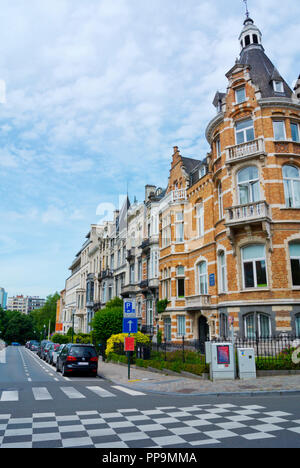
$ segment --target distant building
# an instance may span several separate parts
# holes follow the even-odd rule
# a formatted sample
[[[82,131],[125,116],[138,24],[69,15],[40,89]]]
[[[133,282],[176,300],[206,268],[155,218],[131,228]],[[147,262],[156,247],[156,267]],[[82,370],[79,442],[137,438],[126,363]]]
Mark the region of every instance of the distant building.
[[[4,288],[0,288],[0,306],[2,309],[6,309],[7,303],[7,293]]]
[[[24,314],[27,314],[35,310],[42,308],[45,304],[46,300],[38,297],[36,296],[29,296],[17,295],[19,296],[10,297],[8,298],[7,309],[12,311],[16,311],[20,312]]]

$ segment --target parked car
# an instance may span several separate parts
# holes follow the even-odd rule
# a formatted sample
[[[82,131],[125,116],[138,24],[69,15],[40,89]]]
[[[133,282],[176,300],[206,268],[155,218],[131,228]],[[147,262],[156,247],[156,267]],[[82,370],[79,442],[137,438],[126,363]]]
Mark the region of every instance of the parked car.
[[[60,344],[55,343],[51,343],[48,348],[46,346],[45,350],[48,349],[45,360],[50,364],[52,364],[53,360],[53,352],[57,349],[59,348]]]
[[[45,346],[50,343],[52,343],[48,340],[42,340],[40,346],[39,350],[38,351],[38,356],[42,359],[43,359],[44,351]]]
[[[47,359],[47,358],[49,350],[53,343],[52,342],[48,342],[43,348],[42,352],[41,353],[41,357],[45,362]]]
[[[66,344],[61,344],[57,349],[53,351],[52,356],[52,365],[56,366],[58,356],[61,352]]]
[[[21,346],[20,343],[16,342],[12,342],[11,345],[12,346]]]
[[[98,357],[96,349],[93,345],[81,344],[66,344],[58,356],[57,361],[56,368],[57,372],[61,371],[63,376],[69,375],[73,373],[80,373],[89,374],[95,377],[97,376],[98,362]]]
[[[32,341],[29,347],[30,350],[36,352],[38,351],[40,344],[38,341]]]

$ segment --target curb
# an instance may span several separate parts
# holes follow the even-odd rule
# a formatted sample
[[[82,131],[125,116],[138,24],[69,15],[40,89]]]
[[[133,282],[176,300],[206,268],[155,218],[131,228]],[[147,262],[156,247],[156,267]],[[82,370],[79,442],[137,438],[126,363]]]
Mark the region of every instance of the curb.
[[[218,392],[192,393],[188,394],[176,392],[172,392],[160,391],[149,389],[143,386],[140,386],[139,389],[149,393],[152,393],[158,395],[166,395],[186,397],[194,396],[207,397],[212,397],[235,396],[245,396],[252,397],[274,395],[280,396],[289,395],[300,395],[300,389],[296,390],[268,390],[252,391],[230,392]],[[133,386],[131,386],[122,382],[113,380],[105,377],[98,374],[98,376],[104,380],[109,381],[117,385],[121,385],[126,388],[133,389]]]

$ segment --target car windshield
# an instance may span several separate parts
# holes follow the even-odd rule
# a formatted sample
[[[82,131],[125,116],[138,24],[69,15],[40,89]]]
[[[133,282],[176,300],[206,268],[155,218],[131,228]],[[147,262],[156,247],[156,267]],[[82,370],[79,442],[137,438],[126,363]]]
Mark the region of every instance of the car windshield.
[[[86,357],[84,358],[96,357],[97,355],[95,349],[92,347],[83,347],[75,346],[70,349],[69,355],[75,357]]]

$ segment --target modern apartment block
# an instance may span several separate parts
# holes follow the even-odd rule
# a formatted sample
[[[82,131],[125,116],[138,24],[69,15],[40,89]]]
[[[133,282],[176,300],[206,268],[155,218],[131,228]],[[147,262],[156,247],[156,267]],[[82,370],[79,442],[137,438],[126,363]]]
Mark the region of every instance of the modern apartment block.
[[[0,288],[0,307],[5,310],[7,306],[7,299],[8,295],[4,288]]]
[[[29,296],[17,295],[19,296],[9,297],[8,300],[7,305],[7,309],[13,311],[18,311],[24,314],[29,314],[31,311],[36,310],[42,308],[45,304],[46,300],[41,298],[37,296]]]
[[[167,188],[146,185],[144,202],[130,204],[128,199],[112,220],[100,226],[92,226],[86,241],[72,265],[71,284],[66,284],[66,296],[72,295],[71,307],[80,318],[82,331],[88,331],[90,320],[95,312],[115,296],[136,298],[141,330],[154,337],[159,328],[168,341],[197,340],[203,344],[207,338],[228,336],[230,322],[237,336],[249,338],[266,338],[286,333],[300,335],[300,76],[292,90],[265,53],[262,41],[262,33],[247,14],[239,39],[240,55],[226,75],[228,83],[226,91],[216,93],[213,103],[217,115],[207,124],[206,137],[211,149],[209,153],[197,159],[181,156],[178,146],[174,148]],[[168,299],[168,305],[164,312],[157,314],[158,299]]]

